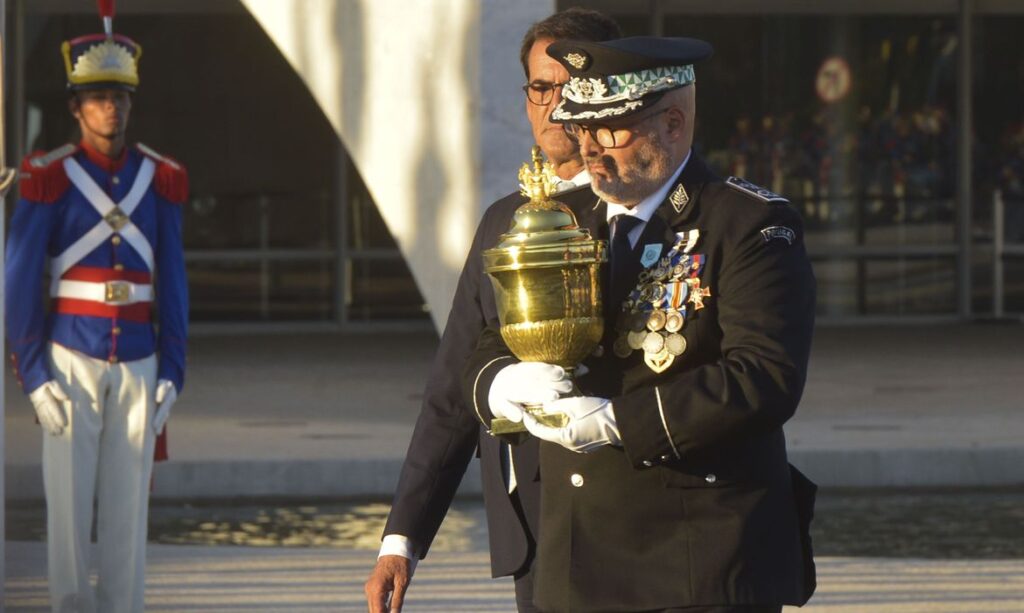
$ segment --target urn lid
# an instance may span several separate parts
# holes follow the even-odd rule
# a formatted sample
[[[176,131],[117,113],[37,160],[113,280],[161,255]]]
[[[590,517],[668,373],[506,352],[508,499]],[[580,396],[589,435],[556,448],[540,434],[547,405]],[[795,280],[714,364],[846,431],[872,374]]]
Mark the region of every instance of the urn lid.
[[[542,162],[540,148],[534,145],[532,152],[533,170],[525,163],[521,168],[519,174],[522,194],[529,198],[528,202],[517,209],[513,217],[512,224],[508,232],[502,235],[496,248],[500,248],[549,245],[571,241],[589,241],[591,238],[588,230],[580,228],[574,213],[564,204],[552,199],[557,179],[551,162]]]

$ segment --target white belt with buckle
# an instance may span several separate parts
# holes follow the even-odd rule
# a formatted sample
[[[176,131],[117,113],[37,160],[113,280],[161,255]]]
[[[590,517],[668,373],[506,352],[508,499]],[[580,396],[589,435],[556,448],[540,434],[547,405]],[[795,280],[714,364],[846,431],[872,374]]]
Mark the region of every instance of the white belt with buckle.
[[[143,302],[151,302],[153,297],[152,284],[136,284],[128,281],[118,280],[103,282],[92,282],[61,279],[51,289],[51,296],[61,298],[85,300],[119,306]]]

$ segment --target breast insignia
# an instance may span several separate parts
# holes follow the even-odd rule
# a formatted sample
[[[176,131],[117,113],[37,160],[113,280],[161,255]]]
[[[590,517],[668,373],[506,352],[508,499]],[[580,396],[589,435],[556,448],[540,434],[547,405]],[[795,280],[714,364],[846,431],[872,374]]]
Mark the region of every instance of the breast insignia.
[[[741,192],[752,196],[766,203],[789,203],[788,199],[782,196],[739,177],[730,176],[725,182],[728,186]]]

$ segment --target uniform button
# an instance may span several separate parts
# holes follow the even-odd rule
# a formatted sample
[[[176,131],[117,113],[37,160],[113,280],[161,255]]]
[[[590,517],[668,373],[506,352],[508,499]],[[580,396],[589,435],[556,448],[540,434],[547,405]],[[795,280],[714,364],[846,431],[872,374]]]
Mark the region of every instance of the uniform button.
[[[661,456],[661,460],[664,462],[671,460],[671,456],[667,454],[665,454]]]
[[[113,268],[114,268],[114,270],[120,271],[124,270],[124,265],[122,264],[115,264]]]
[[[594,349],[593,354],[593,356],[599,358],[603,356],[604,354],[604,349],[603,345],[599,345]]]
[[[570,478],[571,484],[575,487],[582,487],[584,483],[584,479],[583,476],[577,473],[573,473]]]
[[[716,482],[717,481],[717,477],[714,473],[710,473],[705,477],[705,481],[710,484],[712,484]]]
[[[116,176],[114,176],[111,180],[112,184],[117,185],[121,184],[120,183],[120,178]]]
[[[651,467],[653,466],[653,462],[649,460],[645,460],[641,463],[646,467]]]
[[[115,235],[111,240],[112,240],[113,245],[118,246],[116,245],[120,245],[122,239],[119,235]]]
[[[113,326],[112,332],[115,336],[121,334],[122,330],[119,326],[115,326],[114,328]]]

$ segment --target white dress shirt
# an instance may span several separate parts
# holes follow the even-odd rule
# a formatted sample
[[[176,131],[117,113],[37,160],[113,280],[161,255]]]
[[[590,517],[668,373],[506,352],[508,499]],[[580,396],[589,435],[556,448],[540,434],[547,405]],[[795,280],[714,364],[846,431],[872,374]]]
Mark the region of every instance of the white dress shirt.
[[[679,167],[667,181],[657,190],[633,207],[627,207],[617,203],[607,202],[607,219],[609,223],[614,216],[622,214],[636,217],[643,222],[635,226],[628,234],[631,247],[635,248],[644,228],[654,213],[667,196],[669,191],[685,168],[692,153],[692,149]]]

